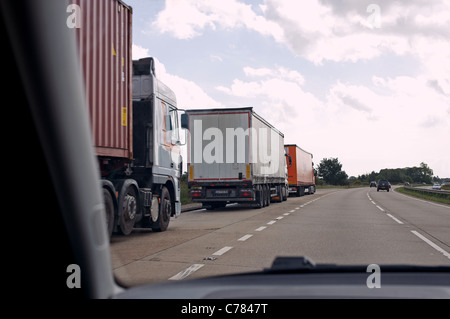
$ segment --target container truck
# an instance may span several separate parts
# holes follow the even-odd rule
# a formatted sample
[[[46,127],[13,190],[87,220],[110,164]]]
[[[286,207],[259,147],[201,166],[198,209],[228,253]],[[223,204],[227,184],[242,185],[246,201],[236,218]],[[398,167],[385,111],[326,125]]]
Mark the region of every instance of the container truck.
[[[77,23],[72,21],[77,37],[79,53],[84,80],[93,138],[93,142],[100,169],[109,236],[113,231],[127,235],[131,233],[134,227],[147,227],[157,231],[167,230],[171,216],[179,215],[181,210],[179,176],[182,165],[179,139],[177,107],[175,94],[155,76],[154,60],[150,58],[132,62],[132,8],[118,0],[72,0],[69,7],[74,9],[73,19],[80,19]]]
[[[188,184],[192,201],[202,203],[205,208],[210,209],[224,207],[229,203],[247,203],[259,208],[270,205],[271,201],[281,201],[287,199],[286,170],[286,162],[284,151],[284,135],[260,116],[254,112],[252,106],[242,108],[208,109],[186,110],[182,117],[182,126],[188,130],[187,144],[188,156],[187,160],[188,178]]]
[[[289,145],[285,145],[285,151],[288,158],[289,165],[288,166],[288,173],[289,195],[304,196],[305,191],[309,194],[314,194],[316,189],[315,184],[315,177],[317,176],[317,172],[314,168],[313,158],[313,154],[305,151],[296,145],[291,144]]]

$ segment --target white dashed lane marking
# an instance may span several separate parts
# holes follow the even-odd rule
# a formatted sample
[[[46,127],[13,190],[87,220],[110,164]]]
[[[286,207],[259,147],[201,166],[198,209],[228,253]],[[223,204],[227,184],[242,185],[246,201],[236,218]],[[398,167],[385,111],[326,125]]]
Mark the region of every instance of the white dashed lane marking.
[[[168,279],[171,280],[181,280],[185,278],[191,274],[204,266],[204,264],[193,264],[191,266],[175,275]]]
[[[220,256],[222,255],[233,248],[234,247],[226,246],[219,250],[212,254],[216,256]]]
[[[238,239],[238,241],[245,241],[253,236],[254,235],[248,234]]]
[[[399,224],[403,224],[404,223],[392,215],[391,214],[387,214],[387,216],[388,216],[394,220]]]

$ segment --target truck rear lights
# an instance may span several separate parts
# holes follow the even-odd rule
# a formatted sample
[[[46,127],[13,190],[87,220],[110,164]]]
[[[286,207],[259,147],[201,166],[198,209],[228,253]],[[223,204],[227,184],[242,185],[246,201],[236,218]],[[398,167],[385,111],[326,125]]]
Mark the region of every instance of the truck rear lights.
[[[240,197],[253,197],[253,191],[250,189],[242,189],[239,191]]]
[[[191,190],[190,193],[191,197],[193,197],[194,199],[194,197],[198,198],[202,197],[202,191],[200,190]]]

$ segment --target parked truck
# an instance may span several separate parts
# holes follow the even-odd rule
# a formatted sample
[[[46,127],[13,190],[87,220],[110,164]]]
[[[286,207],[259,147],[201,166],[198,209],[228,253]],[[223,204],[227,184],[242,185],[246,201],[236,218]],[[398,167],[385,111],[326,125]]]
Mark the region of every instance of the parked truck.
[[[288,145],[285,145],[285,151],[288,158],[288,175],[289,193],[290,195],[301,196],[305,195],[305,191],[309,194],[314,194],[316,190],[315,181],[317,174],[316,170],[314,169],[313,154],[305,151],[295,144]]]
[[[85,83],[86,97],[89,110],[94,145],[100,170],[109,235],[114,231],[127,235],[131,233],[134,227],[149,227],[156,231],[163,231],[167,229],[171,216],[179,215],[181,210],[179,177],[182,165],[180,153],[179,130],[176,98],[174,92],[156,78],[154,60],[150,58],[132,62],[132,9],[120,0],[72,0],[70,6],[74,11],[73,19],[79,19],[76,23],[72,21],[77,35],[80,60]]]
[[[248,203],[259,208],[270,205],[271,201],[281,201],[287,199],[286,168],[286,161],[284,151],[284,135],[260,116],[254,112],[252,107],[243,108],[209,109],[187,110],[182,116],[182,126],[189,131],[187,142],[188,148],[187,168],[188,172],[188,185],[193,202],[199,202],[209,209],[224,207],[229,203]]]

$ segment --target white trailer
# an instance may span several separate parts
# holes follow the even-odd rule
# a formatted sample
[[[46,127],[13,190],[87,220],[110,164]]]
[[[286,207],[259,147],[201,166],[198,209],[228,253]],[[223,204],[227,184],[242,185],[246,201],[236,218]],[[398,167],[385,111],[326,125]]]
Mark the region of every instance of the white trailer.
[[[238,202],[244,202],[253,204],[257,207],[263,207],[269,205],[271,201],[281,201],[287,199],[286,174],[286,165],[284,147],[284,135],[265,120],[253,111],[251,107],[241,108],[187,110],[183,122],[183,127],[188,129],[188,184],[193,201],[202,203],[207,208],[212,208],[224,207],[227,203]]]

